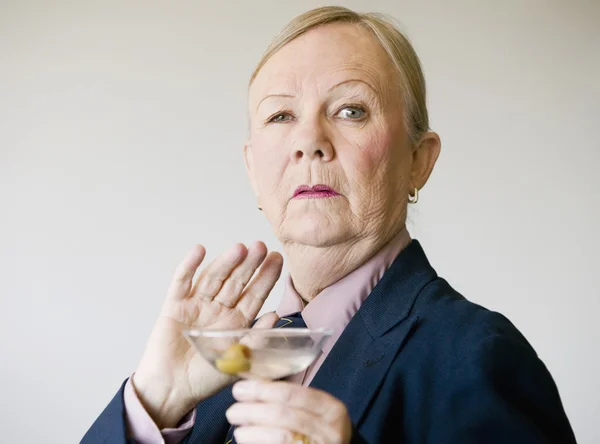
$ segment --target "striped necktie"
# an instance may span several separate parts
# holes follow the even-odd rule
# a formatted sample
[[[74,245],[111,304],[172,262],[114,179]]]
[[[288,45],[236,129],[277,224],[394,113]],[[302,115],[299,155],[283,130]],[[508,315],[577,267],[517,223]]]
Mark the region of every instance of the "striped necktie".
[[[307,327],[304,321],[300,312],[296,312],[289,316],[280,318],[273,328],[305,328]],[[235,426],[231,426],[229,430],[225,439],[225,444],[236,444],[233,434]]]

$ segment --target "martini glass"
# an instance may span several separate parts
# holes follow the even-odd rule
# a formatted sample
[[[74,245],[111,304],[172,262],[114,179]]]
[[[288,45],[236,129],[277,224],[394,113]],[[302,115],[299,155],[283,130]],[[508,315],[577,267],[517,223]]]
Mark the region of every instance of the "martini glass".
[[[319,355],[323,344],[333,333],[332,329],[286,328],[262,329],[255,328],[251,329],[220,330],[212,329],[194,329],[183,331],[184,335],[202,357],[221,373],[244,379],[255,379],[272,381],[284,378],[303,371],[309,367]],[[309,440],[306,435],[294,431],[293,440],[294,444],[308,444]]]
[[[184,331],[183,334],[199,353],[221,373],[244,379],[278,380],[303,371],[309,367],[319,355],[324,342],[334,332],[330,329],[288,328],[261,329],[251,329],[220,330],[212,329],[193,329]]]

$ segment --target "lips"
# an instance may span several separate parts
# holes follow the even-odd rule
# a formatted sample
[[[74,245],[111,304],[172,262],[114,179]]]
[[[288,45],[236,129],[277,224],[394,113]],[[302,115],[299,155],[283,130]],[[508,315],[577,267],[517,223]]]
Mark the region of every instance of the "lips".
[[[336,190],[326,185],[318,185],[310,186],[304,185],[297,188],[294,193],[293,198],[298,199],[305,199],[326,198],[338,196],[339,194]]]

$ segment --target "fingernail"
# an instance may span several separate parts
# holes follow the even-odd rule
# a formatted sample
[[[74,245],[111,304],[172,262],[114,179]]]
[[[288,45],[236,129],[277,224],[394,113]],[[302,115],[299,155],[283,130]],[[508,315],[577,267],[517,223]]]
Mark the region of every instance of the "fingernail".
[[[233,433],[234,437],[237,442],[242,442],[246,437],[246,433],[247,435],[246,429],[243,427],[236,427],[236,428]]]
[[[233,405],[228,408],[225,413],[225,415],[227,419],[230,424],[234,424],[238,410],[238,409],[234,403]]]
[[[232,389],[232,393],[234,398],[243,397],[247,396],[251,394],[255,385],[254,381],[244,380],[235,383]]]

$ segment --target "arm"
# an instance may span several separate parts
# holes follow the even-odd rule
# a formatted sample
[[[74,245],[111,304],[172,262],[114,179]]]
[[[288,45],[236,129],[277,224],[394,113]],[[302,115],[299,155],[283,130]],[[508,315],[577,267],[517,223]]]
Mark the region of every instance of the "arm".
[[[196,407],[203,422],[202,426],[196,421],[190,433],[191,442],[219,442],[216,434],[224,420],[224,409],[212,409],[209,415],[202,414],[200,406],[216,404],[227,398],[223,393],[232,378],[217,371],[206,359],[201,359],[191,343],[186,340],[184,331],[190,328],[247,328],[255,318],[280,275],[283,259],[279,253],[268,253],[265,245],[259,241],[248,248],[241,244],[237,244],[202,270],[196,280],[194,276],[205,257],[205,249],[198,245],[191,250],[176,271],[166,298],[135,373],[135,396],[126,396],[131,402],[127,403],[125,394],[126,382],[83,438],[83,443],[127,443],[129,438],[127,432],[127,414],[131,406],[135,411],[136,399],[143,405],[140,414],[146,413],[157,427],[150,427],[149,440],[163,439],[162,433],[159,439],[155,429],[177,429],[183,417]],[[272,327],[278,317],[272,312],[260,318],[254,326],[265,328]],[[131,423],[133,429],[138,422],[134,419]],[[136,430],[132,430],[134,439],[138,435]],[[170,430],[178,434],[179,430]]]
[[[117,393],[96,420],[81,440],[80,444],[102,444],[110,442],[116,444],[129,444],[127,439],[124,415],[124,408],[123,397],[126,380]]]
[[[441,386],[442,395],[433,406],[432,423],[428,433],[427,442],[432,443],[522,443],[532,444],[543,443],[570,444],[576,441],[562,405],[556,385],[545,366],[526,342],[502,336],[491,336],[481,341],[474,352],[464,357],[454,368]]]
[[[189,433],[192,429],[196,416],[196,410],[194,409],[187,414],[180,420],[175,428],[167,428],[159,429],[148,413],[145,409],[136,393],[133,378],[130,378],[127,382],[124,389],[124,402],[127,431],[129,437],[139,444],[149,444],[160,443],[164,440],[165,444],[179,444]]]
[[[94,423],[82,439],[81,444],[99,444],[108,442],[118,444],[134,443],[141,444],[151,444],[164,442],[170,444],[178,444],[183,440],[192,428],[195,417],[195,410],[190,416],[189,420],[176,429],[159,429],[143,407],[135,392],[131,378],[128,378],[111,401]]]
[[[164,441],[169,444],[181,443],[192,444],[200,443],[205,444],[222,444],[229,426],[225,417],[225,411],[233,402],[230,386],[200,403],[192,414],[194,419],[193,424],[191,419],[176,429],[163,429],[161,432],[143,408],[139,400],[128,390],[133,390],[133,386],[128,379],[123,384],[115,396],[94,423],[83,438],[80,444],[149,444]],[[129,413],[133,413],[134,418],[129,417]],[[128,431],[128,423],[133,426]],[[141,416],[138,407],[143,410]],[[197,418],[202,418],[201,423]]]

